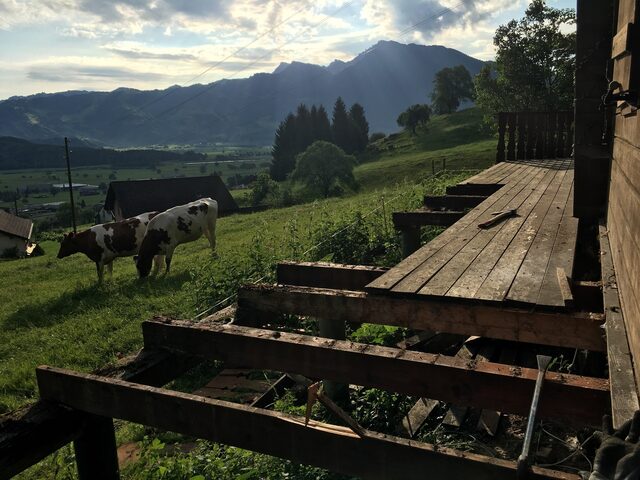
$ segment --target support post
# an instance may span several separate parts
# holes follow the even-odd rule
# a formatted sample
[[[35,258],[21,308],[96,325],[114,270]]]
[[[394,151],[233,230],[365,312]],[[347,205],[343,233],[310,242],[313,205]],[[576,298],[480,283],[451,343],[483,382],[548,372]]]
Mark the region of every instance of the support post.
[[[72,217],[72,223],[74,235],[77,231],[76,220],[76,215],[74,201],[72,182],[71,172],[70,165],[69,142],[67,137],[65,137],[65,153],[67,169],[68,179],[68,183],[70,198],[71,213]]]
[[[115,434],[112,418],[86,413],[84,427],[82,433],[74,442],[74,449],[76,458],[79,480],[120,480],[119,472]]]
[[[420,227],[404,227],[401,231],[401,239],[402,255],[404,259],[419,249],[420,245]]]

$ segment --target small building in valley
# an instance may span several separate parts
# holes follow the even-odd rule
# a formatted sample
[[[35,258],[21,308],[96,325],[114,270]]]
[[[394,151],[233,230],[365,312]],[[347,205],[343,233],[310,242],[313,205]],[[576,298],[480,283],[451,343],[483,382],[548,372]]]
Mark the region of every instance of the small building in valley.
[[[113,213],[114,217],[118,221],[150,211],[163,211],[175,206],[185,204],[198,199],[209,197],[217,201],[220,215],[225,215],[238,211],[238,206],[218,174],[206,176],[144,180],[114,181],[110,183],[105,202],[104,209]]]
[[[33,229],[33,222],[29,219],[19,217],[0,209],[0,256],[14,256],[23,257],[27,255],[27,249],[29,246]]]

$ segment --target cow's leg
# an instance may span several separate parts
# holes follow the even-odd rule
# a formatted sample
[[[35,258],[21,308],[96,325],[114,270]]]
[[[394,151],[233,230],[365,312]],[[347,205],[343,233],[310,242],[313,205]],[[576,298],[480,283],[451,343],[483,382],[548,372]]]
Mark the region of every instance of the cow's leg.
[[[162,265],[163,257],[163,255],[155,255],[153,261],[154,265],[152,275],[155,276],[157,275]]]
[[[174,251],[173,249],[168,251],[167,250],[165,257],[165,261],[166,269],[164,273],[165,275],[169,274],[170,270],[170,267]]]
[[[205,235],[207,236],[212,252],[215,252],[216,244],[216,219],[214,218],[213,220],[209,222],[205,231]]]
[[[112,277],[113,273],[113,260],[106,264],[106,265],[109,276]]]
[[[104,264],[101,262],[96,262],[97,272],[98,278],[98,282],[100,285],[103,281],[104,273]]]

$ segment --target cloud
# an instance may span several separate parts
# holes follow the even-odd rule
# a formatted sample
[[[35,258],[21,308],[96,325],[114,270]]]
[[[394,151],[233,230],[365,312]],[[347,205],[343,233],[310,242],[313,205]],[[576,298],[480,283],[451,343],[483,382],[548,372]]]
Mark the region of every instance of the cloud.
[[[171,61],[194,61],[198,59],[198,57],[194,55],[185,53],[158,53],[135,49],[129,49],[114,47],[105,47],[105,49],[122,57],[130,59],[164,60]]]
[[[148,72],[140,72],[125,68],[92,66],[79,66],[71,64],[65,65],[46,65],[32,68],[27,71],[27,77],[32,80],[36,80],[50,82],[62,82],[67,83],[81,81],[85,83],[96,80],[100,81],[104,79],[122,81],[156,81],[167,78],[166,76],[158,73]]]

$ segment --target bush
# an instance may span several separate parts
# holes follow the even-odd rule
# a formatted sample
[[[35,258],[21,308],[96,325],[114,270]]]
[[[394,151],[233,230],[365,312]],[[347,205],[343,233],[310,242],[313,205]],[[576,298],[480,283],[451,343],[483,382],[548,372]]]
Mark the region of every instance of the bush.
[[[372,143],[382,139],[386,138],[386,134],[382,132],[375,132],[371,134],[370,138],[370,142]]]

